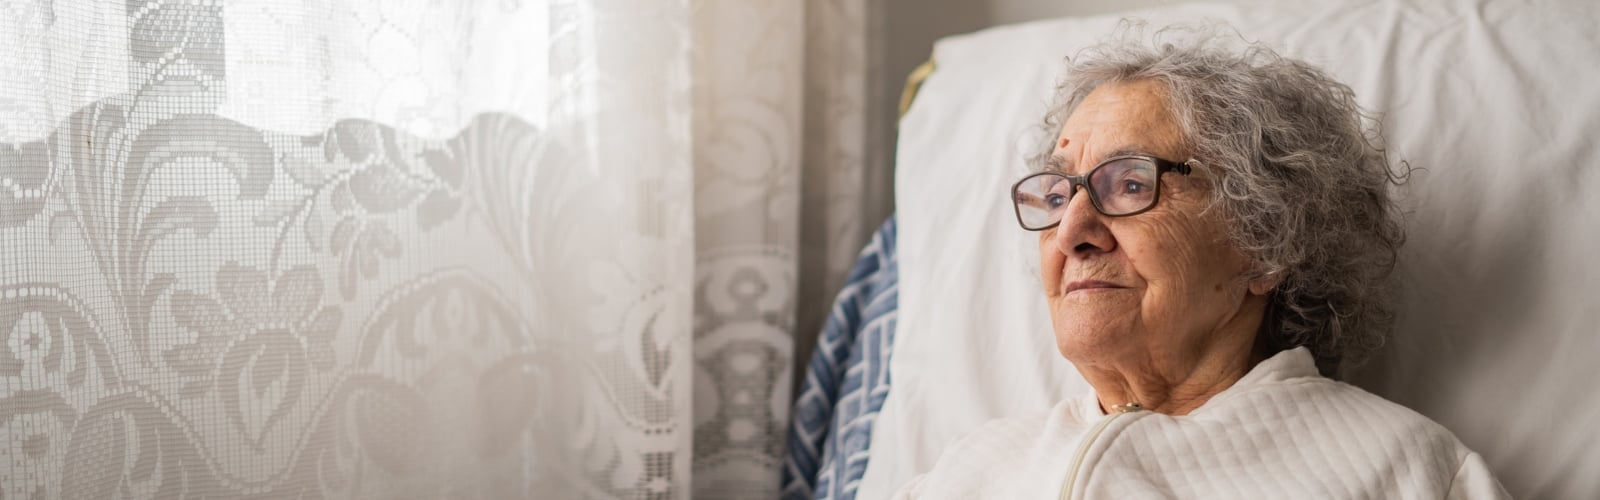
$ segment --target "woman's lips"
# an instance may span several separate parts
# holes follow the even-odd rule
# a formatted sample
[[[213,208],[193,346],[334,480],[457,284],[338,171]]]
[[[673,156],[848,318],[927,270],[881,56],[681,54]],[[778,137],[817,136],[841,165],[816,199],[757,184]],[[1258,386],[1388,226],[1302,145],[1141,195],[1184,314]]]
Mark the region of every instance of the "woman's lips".
[[[1125,287],[1109,282],[1097,280],[1080,280],[1069,283],[1065,290],[1066,294],[1070,294],[1081,291],[1089,292],[1098,291],[1105,291],[1125,288]]]

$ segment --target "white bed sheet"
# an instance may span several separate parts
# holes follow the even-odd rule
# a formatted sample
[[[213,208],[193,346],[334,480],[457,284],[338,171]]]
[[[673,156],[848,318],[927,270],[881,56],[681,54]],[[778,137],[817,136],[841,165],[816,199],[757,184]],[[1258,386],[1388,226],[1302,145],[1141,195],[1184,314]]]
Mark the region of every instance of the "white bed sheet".
[[[1353,375],[1356,383],[1442,422],[1485,458],[1510,492],[1518,498],[1594,498],[1600,491],[1600,417],[1600,360],[1600,205],[1600,11],[1590,2],[1461,1],[1275,2],[1258,6],[1188,5],[1117,15],[1060,19],[1008,26],[942,40],[934,50],[937,67],[901,124],[896,185],[900,230],[900,319],[891,367],[892,390],[877,423],[860,498],[880,498],[933,463],[946,444],[984,421],[998,416],[1036,413],[1088,387],[1056,351],[1039,287],[1035,235],[1017,230],[1005,189],[1027,169],[1022,159],[1062,68],[1062,58],[1112,32],[1124,15],[1147,19],[1153,27],[1205,19],[1225,21],[1246,36],[1323,66],[1355,89],[1364,107],[1381,115],[1393,158],[1421,168],[1400,191],[1409,235],[1399,271],[1404,282],[1396,332],[1378,357]]]

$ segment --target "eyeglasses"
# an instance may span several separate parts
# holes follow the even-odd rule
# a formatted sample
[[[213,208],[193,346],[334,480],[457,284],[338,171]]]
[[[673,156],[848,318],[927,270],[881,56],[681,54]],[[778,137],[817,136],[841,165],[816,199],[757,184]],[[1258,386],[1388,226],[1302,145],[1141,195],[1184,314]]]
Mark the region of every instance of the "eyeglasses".
[[[1192,166],[1199,163],[1193,159],[1179,163],[1149,156],[1117,156],[1105,160],[1085,175],[1071,176],[1052,171],[1035,173],[1021,179],[1012,187],[1012,198],[1018,221],[1025,230],[1036,231],[1048,229],[1059,224],[1071,199],[1080,185],[1085,188],[1095,209],[1102,214],[1111,217],[1131,216],[1150,210],[1158,202],[1161,175],[1169,170],[1184,175],[1190,174]]]

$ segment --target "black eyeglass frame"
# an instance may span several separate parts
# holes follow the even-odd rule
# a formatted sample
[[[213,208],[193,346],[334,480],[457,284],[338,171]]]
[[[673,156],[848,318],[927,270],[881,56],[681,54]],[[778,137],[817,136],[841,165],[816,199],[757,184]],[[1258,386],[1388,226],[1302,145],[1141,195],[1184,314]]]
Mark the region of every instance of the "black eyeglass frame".
[[[1010,196],[1016,218],[1020,226],[1026,231],[1042,231],[1058,226],[1061,220],[1048,225],[1031,229],[1023,220],[1020,205],[1017,201],[1020,187],[1029,180],[1046,175],[1052,175],[1064,178],[1069,184],[1068,202],[1075,196],[1080,185],[1089,196],[1092,205],[1097,212],[1107,217],[1125,217],[1141,214],[1152,209],[1160,202],[1160,177],[1169,170],[1186,176],[1191,173],[1193,166],[1200,165],[1196,159],[1190,159],[1180,163],[1148,155],[1120,155],[1105,159],[1083,175],[1074,176],[1055,171],[1046,170],[1027,175],[1012,185]],[[1128,159],[1139,159],[1152,162],[1156,167],[1153,198],[1149,205],[1136,211],[1115,215],[1107,213],[1101,205],[1099,197],[1089,183],[1089,179],[1100,169],[1114,162]]]

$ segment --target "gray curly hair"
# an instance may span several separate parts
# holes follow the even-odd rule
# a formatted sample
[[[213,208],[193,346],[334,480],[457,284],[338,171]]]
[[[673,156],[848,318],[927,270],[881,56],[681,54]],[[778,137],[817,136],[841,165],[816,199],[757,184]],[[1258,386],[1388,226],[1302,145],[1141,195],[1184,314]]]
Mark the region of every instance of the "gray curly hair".
[[[1034,161],[1041,161],[1050,154],[1055,134],[1078,105],[1096,88],[1111,83],[1150,79],[1165,85],[1169,107],[1193,156],[1212,172],[1212,208],[1220,208],[1231,229],[1230,240],[1252,260],[1244,280],[1282,274],[1282,282],[1271,294],[1258,340],[1258,351],[1269,354],[1297,346],[1308,347],[1324,375],[1337,376],[1340,364],[1357,364],[1384,341],[1394,322],[1392,273],[1404,235],[1387,187],[1405,180],[1409,166],[1390,167],[1377,126],[1359,107],[1351,89],[1312,65],[1280,55],[1262,45],[1216,34],[1216,28],[1171,28],[1158,32],[1154,45],[1141,43],[1136,30],[1126,29],[1121,35],[1068,59],[1067,74],[1056,90],[1057,100],[1043,122],[1049,142]],[[1162,43],[1168,33],[1178,33],[1180,40]]]

